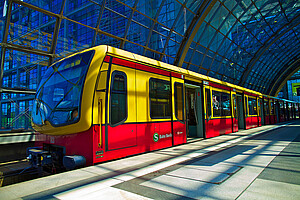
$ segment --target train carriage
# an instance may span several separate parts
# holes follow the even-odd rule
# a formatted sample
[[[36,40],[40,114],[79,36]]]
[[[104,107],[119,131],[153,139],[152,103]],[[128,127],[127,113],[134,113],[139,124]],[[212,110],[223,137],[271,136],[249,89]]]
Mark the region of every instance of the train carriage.
[[[55,162],[63,164],[62,154],[67,155],[79,155],[88,165],[143,152],[150,151],[184,143],[186,142],[186,125],[184,109],[184,84],[183,75],[170,70],[163,70],[161,66],[156,66],[152,59],[150,62],[143,62],[142,58],[136,59],[137,55],[105,46],[101,46],[68,58],[50,67],[42,81],[37,97],[33,113],[33,127],[42,134],[37,134],[38,141],[37,145],[46,149],[46,154],[53,159],[58,158]],[[36,150],[30,152],[34,157]]]
[[[136,154],[182,144],[192,137],[208,138],[256,127],[262,125],[262,94],[244,88],[161,62],[108,46],[103,45],[80,52],[61,60],[48,68],[38,88],[32,114],[33,127],[37,132],[36,148],[27,149],[32,166],[49,168],[58,167],[70,169]]]

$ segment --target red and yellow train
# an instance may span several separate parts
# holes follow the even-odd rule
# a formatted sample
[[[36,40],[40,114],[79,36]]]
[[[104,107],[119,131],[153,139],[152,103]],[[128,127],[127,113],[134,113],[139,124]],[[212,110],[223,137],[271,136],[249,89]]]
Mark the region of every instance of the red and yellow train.
[[[297,103],[267,96],[260,93],[161,62],[109,46],[101,45],[75,54],[59,61],[48,68],[38,88],[32,114],[33,127],[37,131],[36,138],[36,148],[28,149],[29,159],[33,165],[53,168],[62,167],[69,169],[84,165],[89,165],[118,158],[186,143],[188,138],[195,137],[209,138],[259,126],[294,119],[299,116]]]

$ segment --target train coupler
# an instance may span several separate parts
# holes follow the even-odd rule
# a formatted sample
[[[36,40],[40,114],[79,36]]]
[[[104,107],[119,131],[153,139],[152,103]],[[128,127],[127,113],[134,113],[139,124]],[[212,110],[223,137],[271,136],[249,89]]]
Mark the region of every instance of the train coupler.
[[[52,164],[52,156],[50,152],[48,151],[42,150],[34,147],[32,148],[28,148],[27,151],[27,160],[30,162],[31,166],[36,168],[41,167]]]

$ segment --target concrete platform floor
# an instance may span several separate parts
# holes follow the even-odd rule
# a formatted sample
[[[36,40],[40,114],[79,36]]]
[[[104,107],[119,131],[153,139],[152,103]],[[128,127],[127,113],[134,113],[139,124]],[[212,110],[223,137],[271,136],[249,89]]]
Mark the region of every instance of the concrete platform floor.
[[[0,199],[122,199],[286,199],[300,199],[300,120],[286,124],[266,126],[204,140],[194,140],[187,144],[104,163],[89,167],[54,175],[0,188]]]

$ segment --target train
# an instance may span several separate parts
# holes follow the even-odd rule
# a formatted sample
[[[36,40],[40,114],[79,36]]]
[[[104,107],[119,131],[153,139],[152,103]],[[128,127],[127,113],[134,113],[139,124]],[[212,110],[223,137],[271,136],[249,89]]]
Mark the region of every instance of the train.
[[[209,138],[269,124],[273,124],[299,118],[299,103],[273,97],[172,65],[106,45],[99,45],[74,54],[60,60],[49,67],[42,78],[37,90],[32,111],[32,126],[36,132],[36,145],[27,150],[28,159],[33,167],[37,167],[54,171],[61,170],[67,170],[133,155],[156,150],[186,143],[189,138]]]

